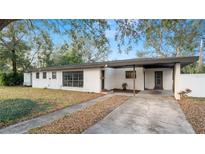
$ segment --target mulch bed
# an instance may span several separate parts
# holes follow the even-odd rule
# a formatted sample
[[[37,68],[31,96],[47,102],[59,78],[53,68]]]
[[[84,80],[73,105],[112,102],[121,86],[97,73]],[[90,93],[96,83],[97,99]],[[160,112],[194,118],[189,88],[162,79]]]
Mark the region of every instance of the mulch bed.
[[[117,92],[128,93],[133,93],[133,90],[129,89],[124,90],[122,89],[113,89],[113,92]],[[135,90],[136,95],[138,92],[141,92],[139,90]]]
[[[179,103],[183,111],[184,112],[187,119],[189,121],[196,133],[203,134],[205,133],[205,99],[195,98],[183,98]]]
[[[88,128],[94,124],[98,121],[102,119],[108,114],[112,111],[117,107],[127,100],[129,98],[126,96],[114,96],[104,101],[96,103],[96,104],[81,110],[68,115],[60,119],[55,121],[50,124],[43,126],[44,127],[35,128],[29,131],[29,133],[44,134],[76,134],[81,133]]]

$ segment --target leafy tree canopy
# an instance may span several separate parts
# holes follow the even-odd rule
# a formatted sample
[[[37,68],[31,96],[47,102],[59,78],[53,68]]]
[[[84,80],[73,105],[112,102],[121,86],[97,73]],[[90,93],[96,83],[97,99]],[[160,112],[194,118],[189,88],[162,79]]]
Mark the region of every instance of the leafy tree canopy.
[[[138,55],[143,56],[161,57],[174,56],[183,56],[194,55],[196,50],[199,46],[199,42],[205,31],[205,24],[203,20],[117,20],[117,28],[116,39],[119,43],[118,44],[120,51],[123,46],[128,50],[132,49],[139,41],[143,42],[143,46],[144,48],[143,52],[137,51]]]
[[[110,26],[110,20],[82,20],[77,20],[0,20],[0,67],[1,71],[10,71],[14,73],[32,68],[33,67],[44,67],[56,65],[60,65],[98,61],[102,61],[106,60],[114,44],[118,46],[118,51],[112,51],[121,53],[123,52],[128,53],[132,50],[136,50],[136,56],[141,57],[157,57],[180,56],[199,55],[199,46],[201,38],[205,32],[205,24],[204,20],[111,20],[115,24]],[[112,28],[115,32],[115,42],[111,41],[106,34]],[[188,72],[193,72],[197,70],[195,65],[185,69]],[[135,48],[142,45],[142,49]],[[203,65],[200,65],[200,70],[202,70]],[[205,54],[200,54],[201,58]]]
[[[205,20],[117,20],[117,30],[115,38],[118,43],[118,48],[120,52],[123,50],[127,51],[132,50],[139,42],[143,44],[143,49],[136,51],[138,57],[160,57],[177,56],[175,57],[182,56],[189,56],[196,55],[200,56],[199,64],[186,67],[183,71],[191,73],[199,72],[203,72],[203,63],[202,65],[204,55],[203,50],[204,46],[199,49],[200,42],[205,34]]]
[[[109,26],[106,20],[17,20],[12,22],[5,27],[0,31],[0,57],[2,61],[6,61],[5,65],[7,65],[12,69],[13,73],[17,72],[17,69],[24,70],[32,67],[44,67],[53,65],[58,62],[54,62],[56,53],[56,51],[60,51],[58,46],[68,45],[69,47],[64,55],[57,55],[62,58],[64,62],[59,62],[63,64],[84,62],[93,61],[98,61],[106,59],[107,54],[109,50],[109,43],[105,33]],[[53,35],[59,38],[63,38],[64,44],[56,44],[53,39]],[[2,62],[0,66],[3,68],[3,62]],[[66,60],[70,60],[67,63]]]

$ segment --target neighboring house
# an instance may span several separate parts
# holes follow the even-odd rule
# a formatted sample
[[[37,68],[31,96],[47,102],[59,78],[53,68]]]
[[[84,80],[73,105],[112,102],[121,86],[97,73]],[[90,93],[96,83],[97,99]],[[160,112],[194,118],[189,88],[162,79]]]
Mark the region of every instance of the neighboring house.
[[[156,89],[173,91],[176,99],[179,99],[180,83],[181,68],[185,66],[193,63],[197,61],[199,57],[173,57],[169,58],[141,58],[135,59],[121,60],[102,62],[90,63],[71,65],[51,67],[44,68],[34,69],[29,72],[24,74],[24,85],[32,85],[32,87],[41,88],[61,89],[68,90],[80,91],[91,92],[100,92],[104,90],[122,89],[122,83],[127,83],[128,87],[126,89],[137,90]]]

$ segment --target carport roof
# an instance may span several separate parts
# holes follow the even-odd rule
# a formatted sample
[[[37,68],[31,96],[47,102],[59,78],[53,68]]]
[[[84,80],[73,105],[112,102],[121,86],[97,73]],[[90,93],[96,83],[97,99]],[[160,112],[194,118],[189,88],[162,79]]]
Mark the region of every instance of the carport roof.
[[[30,70],[31,72],[44,71],[49,71],[64,70],[77,69],[96,68],[102,68],[106,67],[115,68],[129,67],[134,66],[149,68],[162,67],[172,67],[177,63],[181,63],[182,68],[183,67],[189,64],[193,63],[197,61],[199,57],[197,56],[193,56],[191,57],[176,57],[158,58],[138,58],[134,59],[118,60],[112,61],[98,62],[79,64],[65,65],[49,67],[41,68],[34,69]]]

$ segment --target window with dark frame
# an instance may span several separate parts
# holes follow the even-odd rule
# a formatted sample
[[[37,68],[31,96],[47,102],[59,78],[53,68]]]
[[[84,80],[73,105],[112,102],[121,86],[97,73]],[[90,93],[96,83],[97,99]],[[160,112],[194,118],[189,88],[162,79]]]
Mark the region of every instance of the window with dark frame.
[[[39,79],[39,72],[36,72],[36,79]]]
[[[43,79],[46,79],[47,77],[47,73],[45,72],[43,72]]]
[[[83,71],[76,71],[72,72],[63,72],[63,86],[70,87],[83,87]]]
[[[132,71],[126,71],[125,74],[126,79],[131,79],[136,78],[136,70],[135,73]]]
[[[56,72],[52,72],[52,79],[56,79]]]

